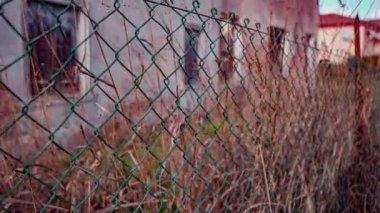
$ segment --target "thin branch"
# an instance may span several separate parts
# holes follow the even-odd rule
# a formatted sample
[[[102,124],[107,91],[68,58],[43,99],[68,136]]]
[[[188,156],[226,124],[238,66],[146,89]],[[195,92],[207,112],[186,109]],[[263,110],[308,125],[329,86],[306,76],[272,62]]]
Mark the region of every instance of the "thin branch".
[[[7,199],[5,203],[7,203],[6,206],[10,206],[14,204],[20,204],[29,205],[33,205],[34,207],[35,203],[35,202],[21,200],[19,199],[10,198],[8,199]],[[69,210],[64,208],[52,205],[47,205],[41,202],[40,203],[40,204],[45,206],[49,209],[53,209],[58,210],[65,212],[69,212]]]
[[[269,204],[270,212],[274,212],[272,210],[272,204],[269,191],[268,180],[266,172],[266,168],[263,156],[262,148],[261,147],[261,143],[259,146],[260,157],[262,162],[264,178],[265,182],[265,186],[267,195],[267,197]]]
[[[141,205],[142,204],[152,204],[162,202],[167,202],[167,200],[149,200],[151,201],[139,202],[135,202],[121,205],[117,207],[110,207],[100,210],[95,211],[95,213],[104,213],[117,210],[124,208],[129,208]]]

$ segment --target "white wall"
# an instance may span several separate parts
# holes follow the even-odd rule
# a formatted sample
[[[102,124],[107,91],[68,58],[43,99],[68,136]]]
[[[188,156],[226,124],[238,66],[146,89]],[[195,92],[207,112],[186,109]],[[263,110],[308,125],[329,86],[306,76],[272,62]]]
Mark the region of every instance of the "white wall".
[[[83,10],[91,17],[91,22],[84,16],[81,33],[87,37],[79,39],[84,42],[80,46],[87,67],[95,76],[102,75],[101,79],[115,85],[114,89],[100,82],[95,85],[92,79],[82,75],[82,94],[91,88],[91,93],[78,103],[79,107],[75,108],[76,112],[96,127],[101,124],[110,116],[115,113],[115,101],[122,97],[123,108],[118,109],[136,123],[154,123],[162,121],[155,113],[165,116],[171,108],[177,108],[176,98],[181,96],[179,106],[189,114],[198,104],[198,95],[203,96],[201,104],[207,109],[215,106],[215,93],[224,87],[224,82],[217,80],[217,65],[215,61],[219,55],[218,43],[220,27],[219,23],[209,18],[164,6],[140,1],[120,1],[120,7],[116,11],[112,0],[79,0]],[[254,63],[255,57],[261,64],[266,65],[266,38],[256,30],[266,31],[267,27],[273,25],[285,28],[290,34],[294,33],[296,24],[302,25],[301,34],[308,33],[315,34],[318,20],[318,6],[299,0],[287,4],[282,1],[243,0],[241,1],[226,1],[228,10],[239,15],[239,23],[244,26],[246,17],[250,19],[249,30],[242,30],[242,36],[237,45],[235,53],[237,57],[242,59],[239,63],[239,68],[232,79],[231,88],[241,86],[242,78],[253,72],[254,76],[259,71],[250,69],[248,65]],[[27,103],[31,98],[28,78],[29,74],[25,52],[25,44],[1,18],[0,63],[7,65],[19,57],[23,58],[2,72],[2,80]],[[71,112],[70,105],[61,100],[48,99],[33,101],[28,113],[51,130],[60,127],[54,138],[64,140],[70,132],[78,131],[79,124],[89,127],[83,120]],[[201,82],[195,86],[195,92],[184,84],[184,72],[179,68],[179,60],[184,54],[185,24],[204,25],[200,40],[200,56],[206,58],[201,74]],[[219,12],[223,10],[223,0],[200,1],[200,8],[194,8],[190,0],[175,1],[173,6],[209,16],[212,8],[218,8]],[[22,1],[14,0],[4,6],[5,15],[22,33]],[[140,84],[135,84],[136,76],[142,76]],[[244,49],[251,59],[244,58],[242,53]],[[64,123],[63,118],[70,116],[69,122]],[[288,54],[286,60],[290,60],[295,55]],[[261,23],[261,28],[257,29],[256,23]],[[170,37],[171,46],[167,44]],[[211,52],[211,44],[215,44]],[[198,107],[199,112],[204,111]],[[186,15],[186,20],[181,19]]]
[[[328,59],[334,63],[339,63],[344,62],[347,58],[347,56],[355,56],[355,45],[354,26],[344,26],[342,27],[323,27],[318,30],[318,47],[322,50],[318,57],[318,61],[322,59]],[[375,43],[369,39],[367,32],[368,29],[364,26],[360,26],[360,40],[361,56],[370,56],[375,55],[380,53],[380,47],[379,43]]]
[[[320,28],[318,31],[318,46],[321,51],[319,55],[318,60],[327,59],[334,63],[338,63],[343,62],[346,58],[341,55],[341,53],[345,52],[349,54],[354,55],[355,54],[354,35],[354,28],[355,27],[351,26],[338,27],[340,28],[332,27]]]
[[[243,0],[240,9],[242,15],[250,19],[252,28],[257,29],[263,33],[256,33],[253,40],[254,46],[258,49],[253,50],[257,56],[257,60],[261,61],[263,65],[271,65],[266,62],[268,50],[267,46],[268,40],[268,27],[273,26],[282,28],[286,31],[286,35],[284,43],[284,54],[282,64],[282,76],[293,84],[302,84],[306,79],[313,85],[313,76],[314,70],[311,64],[314,50],[304,45],[306,42],[306,35],[312,35],[311,41],[315,40],[319,23],[319,13],[317,1],[291,0],[281,0],[255,1]],[[306,57],[305,53],[309,54],[309,66],[305,72]],[[312,41],[307,45],[312,46]],[[264,69],[269,69],[269,67],[264,66]],[[270,75],[265,77],[270,79]],[[245,41],[248,42],[249,38]]]

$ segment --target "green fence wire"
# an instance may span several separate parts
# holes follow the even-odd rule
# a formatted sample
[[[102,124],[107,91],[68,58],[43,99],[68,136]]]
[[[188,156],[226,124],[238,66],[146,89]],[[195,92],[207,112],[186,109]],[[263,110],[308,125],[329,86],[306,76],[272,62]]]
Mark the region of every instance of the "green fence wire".
[[[346,64],[347,55],[319,49],[311,41],[311,35],[289,37],[284,29],[251,23],[237,14],[220,12],[209,3],[195,0],[189,4],[181,4],[170,1],[30,1],[6,0],[0,2],[0,22],[2,30],[0,78],[0,152],[1,160],[0,183],[0,208],[6,212],[54,211],[119,212],[205,212],[308,211],[336,209],[338,187],[334,188],[339,172],[347,166],[354,140],[355,88],[354,69]],[[341,64],[318,63],[321,55],[329,59],[343,59]]]

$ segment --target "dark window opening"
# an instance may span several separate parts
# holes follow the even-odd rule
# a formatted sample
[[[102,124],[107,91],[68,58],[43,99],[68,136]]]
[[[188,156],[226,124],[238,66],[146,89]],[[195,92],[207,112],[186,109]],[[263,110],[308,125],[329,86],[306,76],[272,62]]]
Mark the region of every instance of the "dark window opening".
[[[199,54],[199,46],[200,32],[200,28],[196,26],[188,26],[190,27],[186,27],[185,42],[185,69],[186,81],[188,84],[192,84],[198,82],[200,77],[199,76],[199,60],[198,62]]]
[[[50,79],[60,70],[59,75],[54,78],[54,87],[61,92],[71,93],[79,91],[79,78],[75,61],[75,51],[72,51],[76,43],[76,24],[77,18],[75,14],[74,8],[44,2],[34,1],[28,1],[25,18],[26,28],[26,32],[28,40],[32,46],[32,50],[30,54],[30,66],[32,94],[34,95],[38,93],[50,84]],[[50,88],[48,91],[52,91]]]
[[[270,39],[269,42],[269,55],[270,59],[273,64],[281,64],[283,55],[283,47],[285,30],[281,28],[275,27],[270,27],[269,30]]]
[[[310,52],[312,48],[310,43],[312,38],[312,35],[310,34],[306,34],[305,39],[304,49],[305,65],[305,70],[307,70],[309,66],[310,60],[309,62],[310,58]]]
[[[222,78],[226,80],[232,77],[232,76],[234,69],[234,44],[235,28],[234,24],[236,23],[237,19],[235,15],[234,14],[230,14],[229,18],[225,17],[221,19],[225,19],[228,23],[224,23],[221,27],[221,37],[219,41],[220,47],[220,58],[218,62],[219,68]]]

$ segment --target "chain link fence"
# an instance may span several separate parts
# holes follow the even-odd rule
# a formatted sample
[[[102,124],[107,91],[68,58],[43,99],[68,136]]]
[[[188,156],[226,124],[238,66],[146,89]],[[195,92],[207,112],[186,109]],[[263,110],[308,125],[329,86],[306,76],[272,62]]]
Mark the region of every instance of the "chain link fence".
[[[354,158],[357,90],[354,67],[346,63],[349,55],[318,49],[310,34],[291,37],[281,28],[254,24],[236,14],[220,12],[209,3],[197,1],[182,3],[167,1],[29,1],[6,0],[0,2],[1,49],[0,68],[0,165],[0,208],[6,212],[44,211],[51,212],[83,211],[88,212],[147,212],[151,211],[168,212],[223,212],[299,211],[306,212],[342,210],[349,201],[340,199],[347,196],[347,181],[340,184],[342,172],[350,170]],[[375,106],[377,72],[366,71],[362,78],[364,85],[359,91],[366,93],[361,113],[363,118],[369,118],[377,112]],[[379,208],[375,196],[380,187],[370,184],[374,191],[365,208]],[[321,59],[342,60],[339,64],[317,63]],[[376,121],[364,119],[372,129]]]

